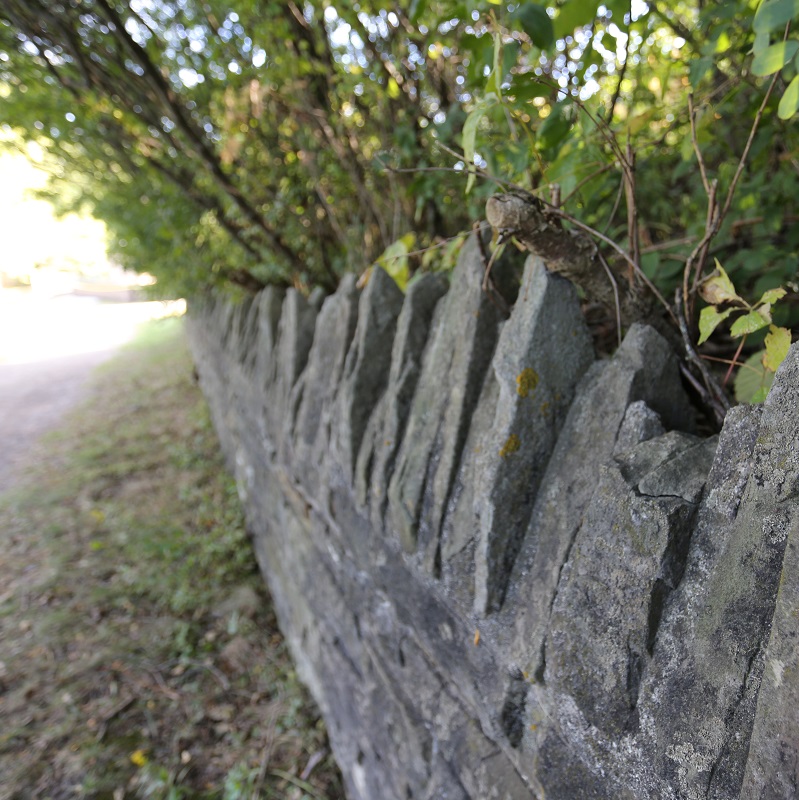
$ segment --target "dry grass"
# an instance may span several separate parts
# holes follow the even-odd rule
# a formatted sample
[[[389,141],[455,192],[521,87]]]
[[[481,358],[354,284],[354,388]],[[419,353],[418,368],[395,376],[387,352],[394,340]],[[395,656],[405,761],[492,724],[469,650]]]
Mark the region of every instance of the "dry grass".
[[[180,322],[151,323],[144,335],[98,374],[90,400],[44,446],[20,489],[0,500],[0,794],[2,800],[37,798],[169,798],[284,798],[294,800],[343,798],[341,783],[314,706],[296,678],[251,552],[234,486],[224,471],[203,400],[195,384]]]

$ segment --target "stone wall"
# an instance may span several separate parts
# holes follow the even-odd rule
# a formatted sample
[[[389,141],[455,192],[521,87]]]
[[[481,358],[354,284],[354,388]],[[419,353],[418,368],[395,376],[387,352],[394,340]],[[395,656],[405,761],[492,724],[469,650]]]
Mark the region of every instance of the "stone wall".
[[[189,330],[198,370],[224,450],[236,474],[260,564],[301,674],[323,710],[351,800],[770,798],[799,797],[799,441],[799,347],[793,347],[764,406],[733,408],[719,437],[698,437],[674,355],[656,331],[636,324],[611,359],[596,360],[574,288],[529,258],[508,320],[481,287],[483,264],[473,239],[448,283],[441,276],[425,275],[403,294],[379,268],[361,292],[349,278],[324,303],[268,289],[245,305],[211,299],[191,305]],[[513,264],[497,267],[497,281],[513,282]]]

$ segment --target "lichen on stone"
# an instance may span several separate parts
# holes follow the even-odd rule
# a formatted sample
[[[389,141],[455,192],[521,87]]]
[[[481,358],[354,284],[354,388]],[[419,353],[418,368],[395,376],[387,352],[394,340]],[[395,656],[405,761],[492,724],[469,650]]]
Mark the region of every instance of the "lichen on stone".
[[[529,367],[522,370],[516,378],[517,390],[518,395],[522,397],[528,397],[535,389],[539,381],[539,376],[536,371]]]
[[[500,457],[505,458],[519,450],[521,445],[519,437],[515,434],[511,434],[499,452]]]

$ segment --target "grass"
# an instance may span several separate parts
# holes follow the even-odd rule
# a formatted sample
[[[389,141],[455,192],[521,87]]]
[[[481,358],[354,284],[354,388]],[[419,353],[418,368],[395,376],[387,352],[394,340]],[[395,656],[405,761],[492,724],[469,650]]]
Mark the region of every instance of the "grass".
[[[88,402],[68,418],[59,432],[45,439],[20,486],[0,500],[0,772],[0,800],[91,798],[98,800],[283,798],[287,800],[336,800],[345,796],[318,714],[294,671],[254,559],[234,485],[224,468],[204,402],[196,386],[180,320],[150,323],[139,338],[97,374]]]

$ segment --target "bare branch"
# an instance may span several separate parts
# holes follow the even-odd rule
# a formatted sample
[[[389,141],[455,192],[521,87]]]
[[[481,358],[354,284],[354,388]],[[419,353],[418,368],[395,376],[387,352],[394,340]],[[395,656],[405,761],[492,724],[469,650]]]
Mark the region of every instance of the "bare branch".
[[[629,61],[629,48],[631,37],[628,35],[625,41],[625,45],[624,60],[621,66],[615,90],[608,107],[608,113],[605,121],[608,126],[612,123],[615,112],[615,108],[619,100],[621,93],[622,84],[625,78],[626,73]]]
[[[698,371],[704,383],[704,390],[695,380],[691,381],[713,414],[718,425],[722,425],[730,404],[724,391],[718,384],[694,349],[687,321],[684,312],[682,292],[678,287],[675,293],[675,309],[687,359]]]
[[[590,182],[611,169],[615,166],[613,163],[608,163],[579,181],[569,194],[564,199],[563,197],[559,205],[565,206],[571,198],[577,194],[583,186]]]
[[[676,324],[677,320],[671,307],[657,288],[641,269],[639,265],[617,243],[604,234],[559,209],[553,209],[553,213],[557,214],[572,224],[604,242],[626,261],[638,277],[648,288],[667,312]]]
[[[703,182],[708,198],[708,206],[705,233],[686,263],[683,275],[683,296],[687,304],[695,296],[704,268],[710,243],[717,234],[730,210],[737,186],[746,164],[753,142],[764,112],[780,74],[776,72],[770,82],[750,129],[746,144],[738,162],[734,175],[727,192],[723,206],[719,209],[717,197],[717,181],[708,179],[703,159],[697,143],[692,99],[689,94],[689,110],[692,140],[697,157]],[[783,40],[787,39],[790,28],[790,21],[785,28]],[[690,324],[690,308],[686,310],[686,321]],[[689,291],[688,286],[692,271],[693,277]]]
[[[640,248],[637,206],[635,195],[635,155],[628,137],[626,153],[628,168],[625,172],[625,195],[627,208],[628,228],[628,243],[634,264],[640,264]]]
[[[708,180],[706,168],[702,152],[699,146],[696,127],[696,113],[693,98],[693,93],[688,93],[688,104],[691,138],[695,155],[697,159],[704,188],[707,195],[709,196],[711,192],[710,184]]]

